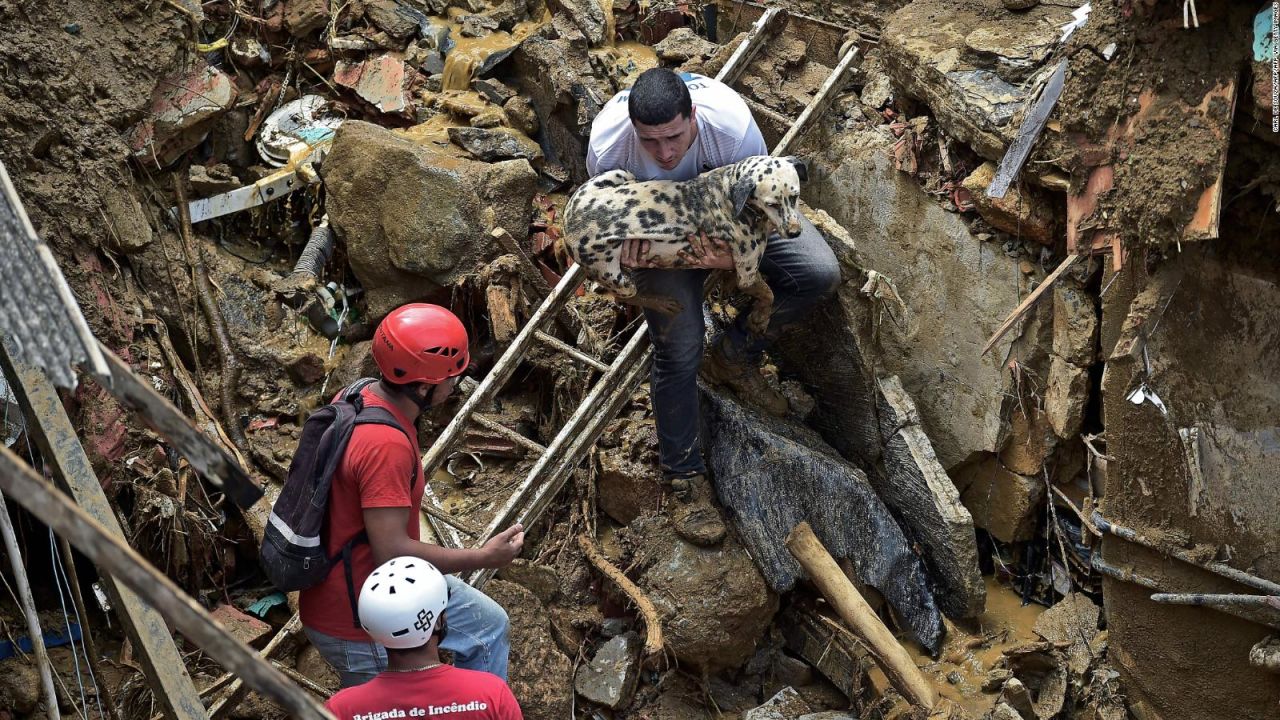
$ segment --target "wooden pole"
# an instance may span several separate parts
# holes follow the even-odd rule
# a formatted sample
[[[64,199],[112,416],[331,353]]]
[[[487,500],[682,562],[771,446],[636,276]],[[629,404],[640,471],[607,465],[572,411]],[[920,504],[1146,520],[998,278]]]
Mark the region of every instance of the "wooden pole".
[[[1078,254],[1070,254],[1065,260],[1042,281],[1013,311],[986,342],[980,354],[982,355],[989,351],[1014,325],[1017,321],[1027,313],[1036,303],[1070,267],[1083,256]]]
[[[866,645],[895,688],[914,706],[932,710],[938,700],[936,692],[900,644],[857,590],[816,536],[807,522],[802,522],[794,528],[785,541],[787,547],[800,563],[819,590],[853,631]]]
[[[177,629],[230,671],[243,678],[246,683],[284,708],[293,717],[308,720],[334,720],[332,716],[311,696],[226,631],[195,601],[127,545],[69,499],[46,484],[19,458],[7,448],[0,448],[0,489],[56,532],[66,537],[73,546],[110,575],[136,592]]]
[[[49,660],[30,585],[7,506],[3,493],[0,493],[0,533],[14,573],[19,597],[27,624],[28,632],[36,659],[49,720],[60,720],[60,712]]]

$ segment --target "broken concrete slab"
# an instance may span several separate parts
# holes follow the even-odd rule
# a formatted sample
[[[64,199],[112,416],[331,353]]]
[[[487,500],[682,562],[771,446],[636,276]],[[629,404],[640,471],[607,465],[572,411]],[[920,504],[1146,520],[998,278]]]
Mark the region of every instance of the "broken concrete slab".
[[[543,155],[537,143],[522,134],[499,128],[488,129],[477,127],[452,127],[447,130],[450,140],[479,160],[489,163],[513,159],[524,159],[530,162],[535,168],[542,163]]]
[[[630,632],[613,638],[603,645],[589,662],[579,666],[575,679],[575,689],[579,696],[593,703],[615,710],[626,706],[633,696],[640,673],[639,656],[641,642],[637,636]]]
[[[1085,410],[1089,399],[1089,369],[1075,365],[1055,354],[1053,356],[1047,381],[1048,385],[1045,395],[1045,412],[1054,431],[1060,439],[1073,439],[1079,434],[1083,424]]]
[[[284,21],[291,35],[301,38],[324,27],[329,21],[329,12],[327,0],[286,0],[284,14]]]
[[[655,424],[651,418],[640,420],[627,418],[615,422],[606,429],[597,445],[598,449],[597,502],[601,510],[619,523],[628,524],[643,514],[655,512],[661,505],[663,494],[663,484],[657,457],[658,443]]]
[[[346,244],[352,269],[364,288],[371,317],[377,318],[397,306],[458,282],[486,260],[501,253],[496,242],[477,242],[475,238],[489,238],[489,221],[508,230],[519,242],[525,240],[538,176],[525,159],[490,164],[448,155],[410,133],[396,132],[358,121],[347,121],[339,130],[322,170],[327,190],[327,207],[333,227]]]
[[[230,75],[200,59],[160,79],[156,84],[143,120],[125,133],[125,139],[136,161],[161,168],[173,163],[182,154],[199,144],[211,129],[207,121],[231,108],[239,93]]]
[[[955,486],[937,459],[928,438],[921,427],[915,404],[895,375],[879,380],[879,423],[884,446],[882,461],[883,474],[874,473],[870,479],[878,494],[905,526],[909,535],[918,546],[937,588],[936,597],[943,612],[952,618],[971,618],[981,614],[985,607],[986,591],[979,567],[976,541],[972,517],[962,504]]]
[[[253,645],[258,641],[273,633],[271,625],[259,619],[243,612],[234,606],[224,603],[218,605],[211,613],[212,617],[226,630],[234,637],[245,645]]]
[[[392,38],[403,39],[408,37],[419,30],[419,23],[413,16],[402,10],[400,4],[394,0],[365,0],[364,5],[366,18],[376,27],[385,32]]]
[[[923,562],[912,551],[902,531],[862,471],[842,459],[821,438],[807,428],[775,418],[762,416],[717,392],[703,387],[703,413],[708,429],[705,439],[707,459],[721,503],[731,511],[738,533],[772,588],[779,593],[792,588],[802,571],[782,542],[801,521],[807,521],[833,556],[850,560],[861,582],[876,588],[896,610],[901,621],[925,647],[937,648],[943,633],[938,606],[930,590]]]
[[[1043,480],[1015,474],[1003,467],[997,458],[989,457],[981,461],[962,468],[957,472],[956,483],[961,489],[961,500],[972,515],[975,525],[985,530],[1002,542],[1016,542],[1030,539],[1037,509],[1045,493]]]
[[[1006,364],[1010,359],[1042,376],[1047,374],[1051,314],[1047,303],[1032,308],[1019,332],[1009,332],[992,353],[979,353],[990,334],[1042,276],[1038,269],[1028,277],[998,245],[975,238],[961,218],[944,210],[908,176],[894,169],[889,152],[893,140],[878,132],[854,131],[835,136],[822,152],[823,173],[813,175],[805,189],[806,201],[832,209],[832,217],[844,228],[838,233],[824,233],[841,263],[846,282],[839,287],[836,298],[815,311],[809,321],[778,346],[789,370],[796,373],[818,401],[817,427],[841,454],[873,467],[879,438],[866,436],[865,402],[874,402],[862,376],[897,374],[918,408],[922,426],[942,466],[949,470],[1002,448],[1008,433],[1007,420],[1019,392]],[[869,271],[876,271],[881,292],[863,295]]]
[[[1011,186],[1001,198],[988,197],[987,189],[995,178],[996,164],[986,161],[963,180],[962,186],[968,190],[977,212],[994,227],[1021,238],[1025,238],[1044,245],[1051,245],[1057,236],[1059,222],[1055,215],[1053,202],[1046,193],[1032,186]]]
[[[718,46],[694,32],[692,28],[683,27],[675,29],[653,47],[660,60],[667,64],[680,64],[691,61],[704,62],[716,52]]]
[[[404,55],[388,52],[356,62],[341,60],[336,63],[333,76],[334,83],[353,89],[363,99],[382,113],[398,113],[405,110],[409,103],[406,90],[410,75],[406,73]]]
[[[1096,303],[1092,295],[1076,284],[1064,278],[1054,285],[1053,322],[1053,353],[1071,363],[1084,368],[1095,363],[1098,350],[1098,315]]]
[[[998,162],[1016,134],[1028,90],[1025,81],[1042,66],[1059,37],[1057,28],[1070,19],[1070,9],[1046,5],[1018,14],[991,12],[988,4],[978,1],[918,0],[894,12],[882,33],[880,51],[885,70],[905,93],[926,102],[947,134],[970,144],[983,157]]]
[[[803,715],[810,714],[811,708],[793,687],[785,687],[763,704],[744,713],[743,720],[797,720]]]

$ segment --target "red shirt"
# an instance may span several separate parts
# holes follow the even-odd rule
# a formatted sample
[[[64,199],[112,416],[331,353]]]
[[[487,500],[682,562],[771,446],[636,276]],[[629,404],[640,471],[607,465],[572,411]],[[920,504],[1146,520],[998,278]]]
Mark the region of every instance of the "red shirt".
[[[395,718],[420,718],[441,716],[441,720],[522,720],[522,713],[516,700],[505,682],[490,673],[460,669],[445,664],[428,670],[412,672],[383,672],[367,683],[339,691],[324,704],[340,720],[391,720]]]
[[[386,425],[364,424],[356,426],[343,457],[334,475],[330,493],[328,522],[325,537],[327,553],[333,557],[348,539],[365,529],[363,510],[369,508],[418,508],[425,490],[415,423],[390,403],[373,393],[371,385],[360,391],[366,405],[387,408],[413,439],[412,444],[405,432]],[[343,563],[338,561],[323,582],[301,592],[299,600],[301,619],[304,626],[341,639],[369,642],[369,636],[354,623]],[[368,542],[355,545],[352,554],[353,583],[356,595],[375,566]],[[405,532],[414,540],[420,539],[419,515],[410,511]]]

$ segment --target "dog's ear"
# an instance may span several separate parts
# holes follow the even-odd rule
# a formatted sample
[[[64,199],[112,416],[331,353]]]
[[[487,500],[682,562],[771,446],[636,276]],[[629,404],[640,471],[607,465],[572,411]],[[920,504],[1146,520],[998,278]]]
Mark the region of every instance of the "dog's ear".
[[[743,212],[747,203],[755,189],[755,182],[749,177],[740,177],[734,184],[731,190],[731,198],[734,205],[734,216],[740,216]]]
[[[807,182],[808,178],[807,163],[804,159],[796,156],[789,156],[784,159],[793,165],[801,182]]]

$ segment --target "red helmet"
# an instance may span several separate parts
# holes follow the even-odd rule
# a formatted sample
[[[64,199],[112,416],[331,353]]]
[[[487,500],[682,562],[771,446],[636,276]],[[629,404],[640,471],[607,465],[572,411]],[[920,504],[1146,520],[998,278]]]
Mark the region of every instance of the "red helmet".
[[[396,384],[406,384],[420,382],[435,384],[462,373],[469,363],[467,331],[460,320],[446,308],[434,304],[414,303],[396,308],[382,320],[375,334],[372,351],[375,362],[386,380]]]

